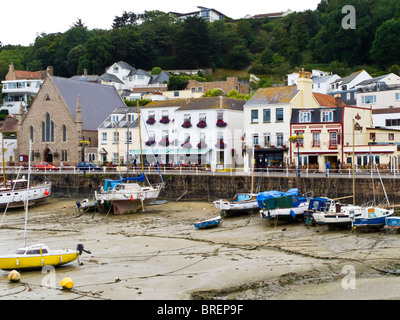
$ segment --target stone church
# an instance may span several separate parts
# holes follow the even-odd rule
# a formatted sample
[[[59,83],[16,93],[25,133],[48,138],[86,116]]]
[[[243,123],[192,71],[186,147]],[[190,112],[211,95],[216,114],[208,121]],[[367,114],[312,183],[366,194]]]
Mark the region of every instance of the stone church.
[[[43,160],[58,165],[62,162],[66,165],[75,165],[80,161],[91,161],[95,163],[99,161],[98,150],[98,128],[102,123],[116,108],[126,106],[114,87],[105,85],[52,76],[48,73],[43,84],[27,113],[19,112],[18,116],[18,147],[15,160],[26,161],[29,150],[29,140],[32,140],[31,158],[33,164]]]

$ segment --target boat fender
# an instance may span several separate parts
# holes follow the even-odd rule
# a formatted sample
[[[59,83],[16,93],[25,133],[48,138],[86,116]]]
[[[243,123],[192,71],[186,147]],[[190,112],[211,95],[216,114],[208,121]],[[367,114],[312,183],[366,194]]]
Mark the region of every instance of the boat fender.
[[[7,280],[8,280],[13,283],[19,282],[20,280],[20,273],[15,270],[12,270],[7,276]]]
[[[290,210],[290,214],[293,219],[297,218],[296,217],[295,212],[292,210]]]
[[[44,193],[47,197],[49,194],[50,194],[48,190],[45,190]]]
[[[131,195],[130,200],[131,201],[135,200],[133,199],[133,195]]]
[[[90,250],[86,250],[84,249],[84,245],[82,244],[78,244],[76,248],[76,249],[79,253],[79,255],[82,255],[83,252],[85,252],[89,254],[91,254],[91,251]]]

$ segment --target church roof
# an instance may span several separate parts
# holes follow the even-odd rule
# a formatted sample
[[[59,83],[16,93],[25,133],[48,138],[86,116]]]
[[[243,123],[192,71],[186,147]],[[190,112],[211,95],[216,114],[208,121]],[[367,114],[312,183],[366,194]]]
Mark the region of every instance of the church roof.
[[[82,112],[83,130],[90,130],[97,131],[98,128],[107,117],[117,108],[122,107],[126,107],[123,101],[116,90],[114,86],[102,85],[102,84],[87,82],[52,76],[51,79],[74,117],[76,118],[76,111],[78,98],[79,96]]]

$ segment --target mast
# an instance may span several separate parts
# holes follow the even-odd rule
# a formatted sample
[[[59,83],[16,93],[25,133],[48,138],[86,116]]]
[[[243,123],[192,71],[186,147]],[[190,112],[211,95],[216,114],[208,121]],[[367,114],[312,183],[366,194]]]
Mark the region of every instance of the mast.
[[[142,149],[142,145],[141,128],[141,120],[140,116],[139,101],[137,101],[137,109],[138,115],[139,131],[140,146],[141,154],[141,162],[142,172],[144,172],[143,154]]]
[[[254,147],[253,150],[252,165],[252,172],[251,187],[251,193],[253,193],[254,185],[254,170],[255,164],[254,166],[255,162],[255,156]]]
[[[3,174],[3,183],[4,187],[6,187],[6,183],[5,170],[5,156],[4,152],[5,154],[4,141],[4,132],[3,127],[1,131],[2,145],[2,158]]]
[[[27,187],[26,206],[25,210],[26,210],[25,214],[25,218],[24,237],[24,248],[26,245],[26,240],[27,224],[28,216],[29,198],[30,181],[31,167],[31,153],[32,141],[33,140],[29,139],[29,163],[28,172]]]
[[[117,145],[118,159],[118,164],[120,177],[121,179],[121,169],[120,160],[119,145],[119,137],[117,127],[117,121],[115,122],[116,136]]]
[[[353,205],[355,205],[355,121],[356,120],[352,119],[353,129],[353,149],[352,166],[352,170],[353,188]]]

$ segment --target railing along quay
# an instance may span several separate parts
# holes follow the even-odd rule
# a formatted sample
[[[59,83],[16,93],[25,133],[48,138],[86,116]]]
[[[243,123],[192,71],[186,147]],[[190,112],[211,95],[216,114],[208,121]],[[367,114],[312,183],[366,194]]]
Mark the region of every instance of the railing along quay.
[[[151,175],[157,175],[160,173],[163,175],[195,175],[218,176],[253,176],[252,169],[245,170],[244,168],[229,168],[222,170],[211,170],[210,168],[198,167],[160,167],[158,170],[157,167],[147,166],[144,170],[145,173]],[[327,177],[326,172],[313,169],[294,169],[284,168],[274,169],[267,168],[265,169],[254,169],[254,177],[286,177],[316,178]],[[35,167],[31,167],[31,174],[40,175],[50,175],[71,174],[80,175],[84,174],[103,175],[119,175],[119,169],[114,167],[104,167],[100,170],[93,171],[85,170],[79,170],[74,167],[61,167],[57,170],[50,170],[42,169],[38,171]],[[373,168],[372,175],[375,177],[381,176],[383,178],[400,178],[400,169],[383,169],[377,170]],[[342,169],[338,170],[334,169],[330,171],[328,177],[343,178],[353,178],[353,172],[351,168],[349,169]],[[28,174],[28,167],[9,166],[5,168],[5,173],[18,175],[21,177]],[[371,178],[371,173],[371,169],[356,169],[354,173],[355,177],[360,178]],[[121,175],[130,175],[141,174],[141,168],[133,168],[121,167]]]

